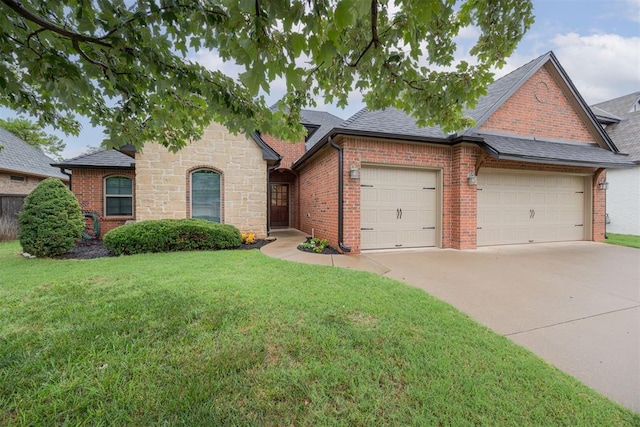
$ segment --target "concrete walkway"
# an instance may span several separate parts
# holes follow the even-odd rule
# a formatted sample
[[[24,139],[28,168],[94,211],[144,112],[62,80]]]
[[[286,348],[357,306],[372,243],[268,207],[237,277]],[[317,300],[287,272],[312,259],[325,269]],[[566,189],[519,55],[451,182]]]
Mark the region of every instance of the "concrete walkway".
[[[640,250],[592,242],[580,242],[492,247],[468,251],[434,249],[407,251],[368,252],[360,255],[323,255],[307,253],[297,250],[297,245],[305,240],[306,235],[298,230],[289,229],[272,232],[276,241],[262,248],[262,252],[269,256],[297,262],[363,270],[394,278],[425,290],[432,295],[451,304],[476,320],[528,349],[608,397],[635,411],[640,413]]]

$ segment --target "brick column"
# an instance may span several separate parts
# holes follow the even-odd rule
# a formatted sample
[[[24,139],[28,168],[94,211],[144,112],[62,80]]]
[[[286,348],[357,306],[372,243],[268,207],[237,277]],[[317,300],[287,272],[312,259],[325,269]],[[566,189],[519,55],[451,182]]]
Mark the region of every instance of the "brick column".
[[[600,242],[605,240],[606,199],[606,190],[600,189],[598,184],[602,179],[602,181],[606,180],[606,169],[599,169],[594,174],[592,182],[593,205],[592,208],[592,237],[593,241]]]
[[[468,184],[468,176],[469,172],[474,172],[476,163],[476,151],[473,147],[464,145],[459,145],[453,148],[452,158],[451,181],[451,202],[450,207],[443,205],[444,215],[450,215],[452,228],[451,239],[451,246],[456,249],[475,249],[477,242],[477,186]]]

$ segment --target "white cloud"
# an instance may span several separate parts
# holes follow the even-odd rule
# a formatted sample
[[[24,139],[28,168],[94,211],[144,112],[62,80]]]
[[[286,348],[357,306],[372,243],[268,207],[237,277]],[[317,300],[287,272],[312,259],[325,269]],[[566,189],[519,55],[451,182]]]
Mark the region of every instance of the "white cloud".
[[[614,98],[636,91],[640,89],[640,37],[624,37],[614,34],[598,34],[583,36],[576,33],[557,34],[551,41],[554,52],[576,86],[587,102],[591,104]]]

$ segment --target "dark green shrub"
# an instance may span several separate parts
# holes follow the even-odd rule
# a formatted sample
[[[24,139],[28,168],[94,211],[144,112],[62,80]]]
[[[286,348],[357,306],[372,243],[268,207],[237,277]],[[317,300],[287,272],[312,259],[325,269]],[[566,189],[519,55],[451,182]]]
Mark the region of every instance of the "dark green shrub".
[[[104,245],[116,255],[123,255],[156,252],[165,252],[199,250],[213,250],[237,248],[241,243],[241,233],[237,228],[231,225],[215,223],[200,219],[167,219],[165,220],[150,220],[127,224],[109,231],[104,237]]]
[[[80,238],[85,225],[82,211],[75,196],[59,179],[49,178],[42,181],[25,199],[23,207],[18,216],[18,233],[20,243],[24,251],[39,257],[51,257],[67,253],[75,244],[76,240]]]

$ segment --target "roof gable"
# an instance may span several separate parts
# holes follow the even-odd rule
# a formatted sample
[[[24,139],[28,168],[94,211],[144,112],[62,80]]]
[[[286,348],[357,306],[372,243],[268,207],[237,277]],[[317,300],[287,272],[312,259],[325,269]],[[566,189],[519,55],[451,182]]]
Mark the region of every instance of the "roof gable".
[[[531,102],[542,103],[558,102],[561,96],[562,105],[557,105],[547,108],[550,119],[555,120],[562,117],[570,110],[575,125],[581,122],[582,132],[582,138],[576,134],[559,134],[555,136],[548,131],[541,133],[515,133],[516,135],[545,137],[555,139],[566,139],[577,142],[587,136],[584,131],[588,132],[590,137],[584,142],[595,142],[601,147],[614,152],[619,151],[615,145],[599,124],[596,117],[577,90],[554,54],[550,51],[490,85],[488,89],[488,93],[485,97],[494,102],[488,109],[485,104],[490,103],[481,98],[476,109],[471,114],[472,118],[480,110],[484,110],[476,120],[476,125],[462,133],[468,135],[479,132],[485,123],[516,94],[528,91]],[[544,85],[539,83],[538,77],[547,73],[551,80],[543,81]],[[553,100],[552,90],[555,86],[560,91]],[[493,93],[497,91],[503,95],[499,98]]]
[[[513,135],[520,135],[531,138],[543,138],[586,143],[593,143],[597,142],[593,131],[583,119],[587,116],[580,117],[569,100],[564,90],[555,80],[545,65],[541,67],[525,81],[488,117],[477,127],[478,131],[490,131],[501,132]]]
[[[68,177],[55,168],[49,165],[54,161],[38,149],[30,145],[5,129],[0,127],[0,146],[3,147],[0,151],[0,169],[15,172],[43,177],[55,177],[67,181]]]

